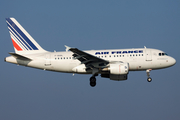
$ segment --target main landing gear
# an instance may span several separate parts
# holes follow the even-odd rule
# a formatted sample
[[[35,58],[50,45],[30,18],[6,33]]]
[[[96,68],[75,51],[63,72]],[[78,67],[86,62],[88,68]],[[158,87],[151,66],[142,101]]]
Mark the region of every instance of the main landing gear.
[[[98,76],[98,74],[99,70],[97,68],[93,68],[92,71],[92,77],[90,79],[90,85],[91,87],[95,87],[96,85],[96,78],[94,77]]]
[[[96,85],[96,80],[95,76],[92,76],[90,79],[90,85],[91,87],[95,87]]]
[[[152,81],[152,78],[150,76],[150,71],[153,69],[148,69],[147,71],[146,69],[147,77],[148,75],[147,81],[150,82]]]

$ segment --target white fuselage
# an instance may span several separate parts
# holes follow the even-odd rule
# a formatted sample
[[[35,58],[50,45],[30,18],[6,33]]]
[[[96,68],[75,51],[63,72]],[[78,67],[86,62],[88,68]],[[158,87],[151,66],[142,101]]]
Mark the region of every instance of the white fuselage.
[[[136,49],[123,49],[103,50],[97,50],[83,51],[85,52],[92,55],[106,60],[110,62],[119,61],[121,61],[129,64],[129,71],[137,71],[151,69],[159,69],[169,67],[175,64],[176,63],[175,59],[171,57],[166,55],[163,51],[155,49],[143,48],[138,48]],[[47,70],[60,72],[75,73],[88,74],[92,74],[92,72],[88,72],[84,70],[76,70],[73,68],[79,67],[83,69],[85,69],[85,65],[83,64],[72,56],[74,54],[71,52],[43,52],[45,53],[27,54],[22,56],[27,56],[28,58],[32,58],[32,60],[30,61],[19,60],[14,58],[13,56],[7,57],[5,59],[6,63],[7,62],[13,63],[25,66],[33,67],[35,68]]]

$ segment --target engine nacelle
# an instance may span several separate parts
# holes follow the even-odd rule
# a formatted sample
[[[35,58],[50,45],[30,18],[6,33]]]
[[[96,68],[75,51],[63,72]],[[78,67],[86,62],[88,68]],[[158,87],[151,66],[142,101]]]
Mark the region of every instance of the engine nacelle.
[[[117,75],[121,75],[128,74],[129,70],[129,66],[128,63],[113,63],[115,64],[110,64],[109,71],[110,69],[110,74]]]
[[[110,74],[110,79],[112,80],[119,81],[123,80],[127,80],[127,74],[122,75],[118,75]]]
[[[111,78],[109,79],[117,81],[123,80],[127,80],[127,78],[129,70],[129,64],[127,63],[111,63],[109,68],[108,69],[109,71],[103,73],[102,72],[101,77]]]
[[[127,76],[129,75],[126,74],[122,75],[108,74],[101,74],[101,77],[110,78],[112,80],[119,81],[123,80],[127,80]]]

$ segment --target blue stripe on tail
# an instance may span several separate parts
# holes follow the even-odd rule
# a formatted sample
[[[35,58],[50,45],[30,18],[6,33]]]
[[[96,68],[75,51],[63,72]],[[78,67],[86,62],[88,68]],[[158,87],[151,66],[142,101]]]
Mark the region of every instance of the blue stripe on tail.
[[[24,41],[17,33],[8,23],[9,31],[16,39],[16,41],[17,39],[19,43],[25,48],[27,49],[25,50],[30,50],[28,49],[32,50],[31,49],[26,42],[24,44]]]
[[[9,24],[8,25],[11,30],[21,39],[21,41],[18,39],[19,42],[23,41],[22,42],[31,50],[38,50],[38,49],[30,40],[18,27],[10,18],[6,18],[6,20],[7,20]],[[20,33],[20,37],[19,35]]]

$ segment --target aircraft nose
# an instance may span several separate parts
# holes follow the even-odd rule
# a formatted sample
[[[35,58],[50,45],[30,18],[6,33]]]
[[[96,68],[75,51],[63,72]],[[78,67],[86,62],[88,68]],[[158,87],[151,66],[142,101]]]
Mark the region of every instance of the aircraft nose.
[[[176,64],[176,60],[175,59],[171,57],[170,62],[172,66]]]

